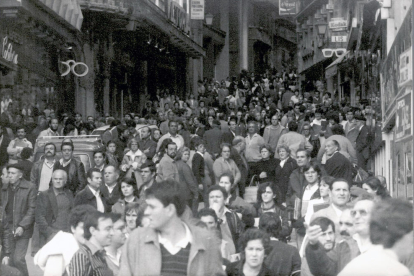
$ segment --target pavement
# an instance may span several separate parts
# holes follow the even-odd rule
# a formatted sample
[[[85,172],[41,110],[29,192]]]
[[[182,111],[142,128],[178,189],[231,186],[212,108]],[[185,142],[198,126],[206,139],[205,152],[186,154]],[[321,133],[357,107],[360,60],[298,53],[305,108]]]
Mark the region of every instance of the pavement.
[[[34,259],[31,255],[31,239],[30,241],[27,255],[26,256],[26,260],[29,273],[29,276],[43,276],[43,272],[39,267],[34,265]]]

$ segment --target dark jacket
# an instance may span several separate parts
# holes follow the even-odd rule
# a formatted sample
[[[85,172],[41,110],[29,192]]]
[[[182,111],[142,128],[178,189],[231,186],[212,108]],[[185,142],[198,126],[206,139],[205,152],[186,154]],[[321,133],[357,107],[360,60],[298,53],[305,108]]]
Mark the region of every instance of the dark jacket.
[[[34,163],[31,172],[30,177],[30,181],[35,185],[38,190],[40,182],[42,167],[43,169],[44,159],[45,158],[41,158],[40,160]],[[58,166],[59,160],[56,160],[54,166],[53,171],[55,171],[56,170]]]
[[[288,275],[299,276],[301,268],[301,258],[298,251],[295,247],[279,241],[271,240],[270,244],[272,247],[271,253],[267,255],[264,262],[267,268],[272,272],[271,276],[283,276]]]
[[[324,168],[327,174],[327,175],[331,176],[335,178],[342,178],[346,179],[349,183],[353,183],[353,178],[354,168],[352,164],[345,156],[338,152],[336,152],[327,160],[325,165]]]
[[[157,146],[157,142],[153,141],[150,136],[148,139],[138,141],[138,147],[147,157],[147,159],[152,159],[154,156],[156,152]]]
[[[80,160],[80,159],[73,157],[69,165],[67,166],[70,166],[68,175],[68,179],[66,185],[66,187],[70,190],[75,194],[79,192],[83,189],[84,189],[87,184],[84,165],[83,164]],[[64,170],[62,165],[58,162],[57,161],[56,169],[60,169]]]
[[[319,150],[321,146],[320,140],[318,135],[316,133],[315,135],[311,135],[308,141],[313,147],[313,148],[310,154],[311,158],[316,158],[318,154]]]
[[[287,209],[282,205],[275,205],[274,208],[275,208],[275,212],[274,212],[281,220],[282,225],[281,226],[281,230],[278,237],[275,237],[280,240],[285,242],[287,237],[290,235],[292,230],[289,224]],[[256,203],[254,205],[256,212],[255,217],[260,218],[260,216],[264,213],[262,209],[261,203]]]
[[[95,195],[92,192],[89,187],[90,186],[86,186],[83,190],[76,194],[74,201],[74,207],[85,204],[90,205],[96,209],[97,209],[97,204]],[[107,203],[105,197],[104,197],[101,192],[101,198],[104,206],[105,212],[109,212],[112,210],[111,209]]]
[[[8,163],[9,157],[8,153],[7,152],[7,148],[10,143],[10,139],[5,131],[5,129],[3,133],[3,138],[1,143],[0,146],[0,167],[1,167]]]
[[[209,130],[204,133],[205,146],[208,152],[213,155],[213,154],[217,156],[220,152],[221,151],[220,146],[222,142],[222,134],[221,130],[217,127],[213,127],[213,128]]]
[[[23,167],[24,168],[23,173],[23,177],[28,181],[32,180],[30,179],[31,171],[33,166],[33,162],[32,162],[28,160],[23,160],[25,159],[19,161],[19,162]]]
[[[241,252],[240,244],[239,243],[239,239],[241,235],[244,231],[245,226],[236,213],[232,211],[225,213],[227,223],[229,227],[232,237],[234,244],[236,248],[236,252]]]
[[[244,262],[242,261],[236,261],[238,262],[230,263],[226,268],[226,270],[227,276],[244,276],[243,269]],[[266,267],[265,262],[264,262],[258,276],[270,276],[275,275]]]
[[[179,160],[175,162],[178,170],[180,182],[180,185],[185,195],[186,200],[188,201],[198,197],[198,184],[192,170],[188,164],[181,160]]]
[[[243,161],[242,157],[238,152],[236,149],[232,148],[231,150],[231,154],[230,158],[233,159],[239,169],[241,174],[241,178],[239,184],[239,186],[244,187],[249,183],[247,183],[247,178],[249,171],[248,163]]]
[[[198,184],[202,184],[203,183],[204,171],[204,166],[205,166],[204,162],[204,158],[200,154],[196,152],[193,157],[192,162],[192,170]]]
[[[101,194],[105,199],[107,204],[109,205],[109,209],[110,208],[121,198],[121,192],[119,188],[119,183],[116,184],[111,194],[105,184],[106,183],[103,183],[100,188]]]
[[[31,238],[33,231],[34,224],[35,218],[36,198],[37,190],[35,186],[28,181],[21,179],[19,187],[15,192],[14,204],[13,221],[13,225],[9,225],[7,216],[6,212],[6,208],[8,201],[8,193],[10,184],[4,184],[2,188],[2,209],[3,213],[2,217],[3,229],[3,245],[5,254],[11,254],[10,247],[11,239],[14,239],[12,232],[16,230],[18,227],[22,227],[24,231],[21,238]]]
[[[58,208],[56,196],[52,187],[50,187],[47,191],[39,192],[37,199],[36,211],[35,216],[35,221],[39,228],[40,234],[47,240],[58,232],[65,229],[61,229],[53,228],[52,225],[56,220],[58,213]],[[73,206],[73,195],[71,191],[67,189],[64,190],[70,202],[70,206],[67,212],[70,213]]]
[[[281,193],[281,202],[285,202],[288,190],[289,184],[289,179],[291,174],[298,166],[296,160],[295,160],[289,156],[286,161],[283,167],[283,169],[280,165],[280,161],[281,160],[277,159],[277,164],[275,168],[275,184],[279,189]]]
[[[278,164],[279,164],[278,159],[276,159],[272,157],[271,157],[267,160],[263,160],[263,159],[257,162],[257,166],[256,166],[254,174],[256,174],[260,182],[261,183],[270,182],[268,181],[274,182],[275,176],[275,169]],[[267,176],[266,178],[261,178],[259,177],[262,172],[265,172]]]

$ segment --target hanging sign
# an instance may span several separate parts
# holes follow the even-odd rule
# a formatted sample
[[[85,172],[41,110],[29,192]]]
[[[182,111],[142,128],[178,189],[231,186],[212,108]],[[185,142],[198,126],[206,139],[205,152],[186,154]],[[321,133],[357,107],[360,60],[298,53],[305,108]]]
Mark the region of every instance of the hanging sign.
[[[332,42],[347,42],[347,36],[332,36],[331,39]]]
[[[2,46],[1,57],[7,61],[12,63],[16,65],[18,64],[18,55],[13,51],[13,47],[12,43],[8,43],[8,38],[7,36],[3,39]]]
[[[192,0],[191,3],[191,19],[198,20],[204,20],[204,15],[205,1],[203,0]]]
[[[296,15],[296,0],[279,0],[279,15],[288,16]]]
[[[345,20],[341,18],[332,18],[330,22],[329,20],[329,28],[332,29],[336,29],[347,28],[348,24],[347,20]]]
[[[400,55],[399,70],[399,74],[398,87],[402,87],[407,84],[411,83],[412,79],[412,49],[411,47],[408,49]]]
[[[85,63],[81,62],[76,62],[73,60],[69,60],[65,62],[60,62],[63,64],[67,66],[67,67],[66,71],[61,74],[61,76],[65,76],[72,72],[75,76],[80,77],[86,76],[88,74],[89,70],[88,66]],[[83,66],[85,70],[84,71],[84,72],[79,74],[75,72],[75,67],[77,66]]]
[[[396,142],[412,135],[412,107],[411,105],[412,89],[407,87],[406,94],[397,100],[396,124]]]

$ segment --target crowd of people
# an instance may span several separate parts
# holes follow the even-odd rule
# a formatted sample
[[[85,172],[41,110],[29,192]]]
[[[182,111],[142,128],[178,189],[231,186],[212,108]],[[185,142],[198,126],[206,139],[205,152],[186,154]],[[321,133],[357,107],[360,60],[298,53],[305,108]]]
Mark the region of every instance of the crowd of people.
[[[292,275],[413,275],[413,214],[411,202],[390,198],[384,177],[372,175],[369,169],[370,147],[375,138],[375,104],[363,103],[356,107],[344,102],[335,102],[335,96],[318,90],[301,92],[295,88],[291,74],[272,76],[243,73],[240,78],[218,82],[211,80],[199,81],[197,92],[184,101],[161,90],[146,104],[141,113],[127,113],[119,120],[109,115],[99,118],[65,113],[58,119],[52,111],[36,117],[9,114],[1,120],[0,135],[1,199],[2,212],[1,219],[1,275],[29,275],[25,258],[30,241],[35,263],[49,275]],[[102,149],[94,151],[92,167],[86,171],[84,162],[73,153],[76,148],[75,136],[85,136],[102,127]],[[43,156],[34,161],[34,153],[39,150],[35,138],[66,135],[58,146],[53,141],[42,145]]]

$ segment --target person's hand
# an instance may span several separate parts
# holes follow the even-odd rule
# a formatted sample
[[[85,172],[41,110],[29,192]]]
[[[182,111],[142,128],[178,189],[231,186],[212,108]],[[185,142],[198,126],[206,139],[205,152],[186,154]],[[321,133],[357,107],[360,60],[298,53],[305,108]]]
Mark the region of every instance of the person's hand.
[[[142,152],[146,153],[149,153],[149,147],[148,149],[146,149]]]
[[[10,261],[10,257],[6,256],[2,259],[2,264],[5,265],[9,265]]]
[[[309,243],[311,244],[315,244],[318,242],[318,238],[322,235],[322,230],[320,226],[319,225],[307,226],[307,224],[305,224],[306,229],[306,233],[309,239]]]
[[[265,172],[261,172],[259,176],[259,178],[267,178],[267,173]]]
[[[15,237],[20,237],[23,233],[24,231],[22,227],[17,227],[17,228],[14,234]]]
[[[127,164],[124,164],[121,166],[121,170],[125,172],[126,170],[127,172],[128,166]]]

